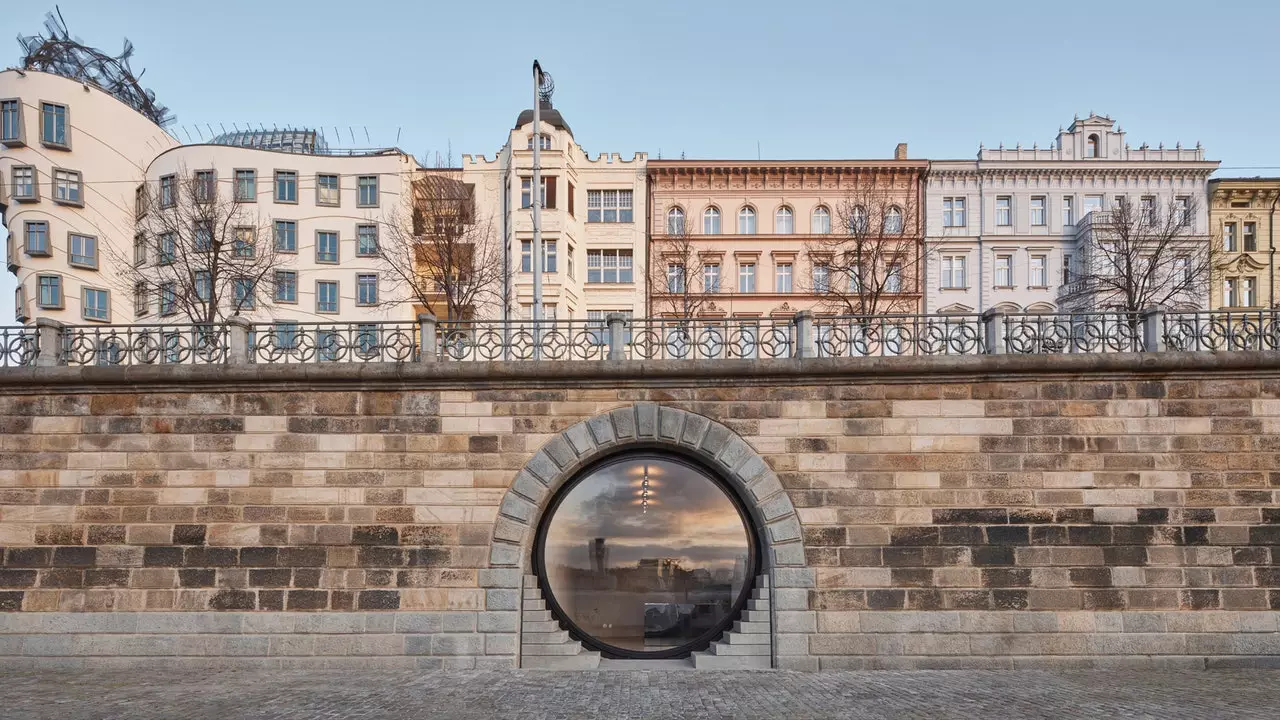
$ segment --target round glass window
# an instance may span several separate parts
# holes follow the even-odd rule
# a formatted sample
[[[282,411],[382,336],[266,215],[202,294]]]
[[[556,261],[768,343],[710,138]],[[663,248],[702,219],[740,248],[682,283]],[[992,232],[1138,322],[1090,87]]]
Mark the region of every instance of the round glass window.
[[[616,657],[678,657],[705,647],[731,624],[749,594],[756,564],[755,545],[740,506],[714,477],[688,463],[668,456],[644,455],[608,461],[587,471],[562,492],[543,520],[536,551],[538,568],[550,605],[584,643]]]

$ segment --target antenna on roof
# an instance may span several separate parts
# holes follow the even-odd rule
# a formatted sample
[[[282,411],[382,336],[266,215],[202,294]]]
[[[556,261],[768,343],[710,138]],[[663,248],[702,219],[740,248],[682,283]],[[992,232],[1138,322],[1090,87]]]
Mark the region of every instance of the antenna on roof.
[[[396,142],[396,144],[399,145],[401,134],[401,129],[399,126],[397,129]]]
[[[226,133],[225,126],[223,123],[220,123],[220,128],[222,129],[223,133]]]
[[[184,126],[183,125],[182,129],[187,138],[187,142],[191,142],[191,139],[186,127]]]
[[[761,158],[760,142],[758,140],[757,142],[757,159],[760,160]]]
[[[368,126],[364,126],[363,128],[366,136],[366,141],[371,144],[371,141],[367,127]]]
[[[354,147],[355,142],[354,138],[354,134],[353,130],[351,126],[350,125],[348,129],[349,131],[349,136]]]

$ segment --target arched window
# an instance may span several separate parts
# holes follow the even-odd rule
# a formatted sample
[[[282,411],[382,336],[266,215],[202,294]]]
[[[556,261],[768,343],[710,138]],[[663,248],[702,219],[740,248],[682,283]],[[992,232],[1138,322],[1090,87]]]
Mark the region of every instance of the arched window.
[[[673,207],[668,211],[667,218],[667,233],[670,235],[683,235],[685,231],[685,215],[683,209],[679,207]]]
[[[811,232],[814,234],[827,234],[831,232],[830,212],[825,206],[819,206],[813,211],[811,225]]]
[[[851,208],[848,219],[848,230],[850,234],[864,234],[868,232],[869,226],[866,210],[863,206],[858,205]]]
[[[542,134],[544,135],[540,135],[540,150],[551,150],[551,139],[549,135]],[[530,135],[527,142],[527,150],[533,150],[533,136]]]
[[[721,218],[720,211],[714,207],[709,207],[704,211],[703,220],[703,234],[712,235],[717,235],[721,233]]]
[[[892,206],[886,211],[884,221],[884,229],[886,234],[901,234],[903,230],[903,220],[901,211],[897,206]]]
[[[757,230],[756,223],[756,215],[755,210],[748,206],[744,206],[740,211],[738,217],[738,234],[756,234]]]
[[[1095,134],[1088,135],[1085,156],[1087,158],[1095,158],[1099,157],[1099,136]]]
[[[793,211],[788,207],[785,206],[778,209],[775,216],[775,234],[790,234],[794,233],[794,218]]]

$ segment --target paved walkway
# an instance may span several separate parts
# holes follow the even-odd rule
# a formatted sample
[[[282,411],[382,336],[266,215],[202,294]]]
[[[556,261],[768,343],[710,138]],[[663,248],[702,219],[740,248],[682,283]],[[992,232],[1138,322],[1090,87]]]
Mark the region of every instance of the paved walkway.
[[[569,718],[959,718],[1275,718],[1280,717],[1280,671],[1134,672],[983,672],[967,671],[786,673],[782,672],[606,671],[580,672],[401,672],[275,671],[233,672],[0,672],[0,718],[133,718],[518,718],[525,720]]]

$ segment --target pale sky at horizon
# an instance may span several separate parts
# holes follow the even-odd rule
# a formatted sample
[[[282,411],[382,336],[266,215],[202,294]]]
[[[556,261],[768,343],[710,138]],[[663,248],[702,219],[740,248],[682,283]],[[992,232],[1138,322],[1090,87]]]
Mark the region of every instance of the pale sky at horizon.
[[[71,34],[113,53],[126,35],[136,46],[132,67],[176,115],[177,136],[197,140],[196,128],[257,124],[321,127],[338,146],[397,145],[421,158],[448,151],[493,156],[531,95],[530,65],[535,56],[556,79],[555,104],[589,153],[647,151],[652,157],[755,158],[775,159],[891,157],[896,143],[907,142],[911,158],[971,158],[980,145],[1048,143],[1076,115],[1109,114],[1126,130],[1131,145],[1202,141],[1208,157],[1224,164],[1218,175],[1280,175],[1280,149],[1272,133],[1280,112],[1280,45],[1273,40],[1280,23],[1280,2],[1241,0],[1222,12],[1203,0],[1120,0],[1107,6],[998,0],[966,3],[715,0],[632,4],[542,2],[536,22],[525,21],[533,2],[442,3],[368,0],[355,7],[330,0],[264,3],[239,0],[192,6],[156,1],[59,0]],[[17,65],[21,52],[14,36],[40,32],[47,5],[27,2],[6,7],[0,29],[0,66]],[[13,324],[13,275],[0,272],[0,325]]]

